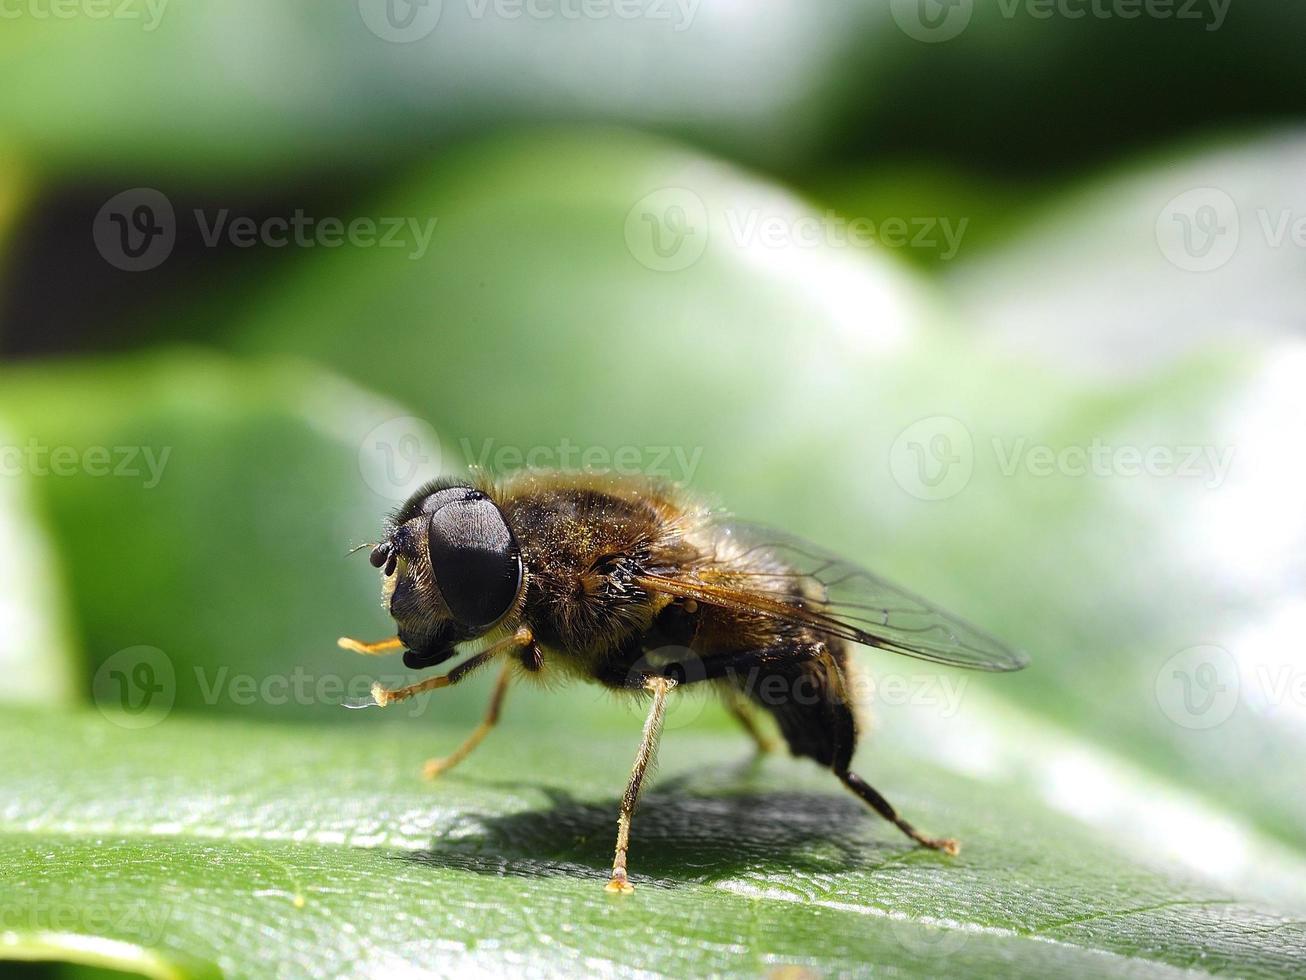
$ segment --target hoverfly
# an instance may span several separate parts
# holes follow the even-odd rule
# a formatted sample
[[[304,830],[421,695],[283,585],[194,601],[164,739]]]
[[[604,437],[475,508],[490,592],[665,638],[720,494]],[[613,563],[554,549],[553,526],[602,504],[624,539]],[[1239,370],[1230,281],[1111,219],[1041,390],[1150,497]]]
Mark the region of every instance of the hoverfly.
[[[630,892],[627,861],[632,816],[658,739],[668,700],[679,685],[710,683],[762,749],[757,710],[772,716],[791,752],[831,769],[847,788],[918,844],[951,854],[959,852],[955,840],[924,835],[849,767],[859,732],[849,689],[850,646],[861,644],[940,664],[990,671],[1020,670],[1028,660],[987,634],[842,558],[785,533],[736,521],[695,502],[674,485],[643,478],[613,478],[584,474],[526,472],[501,481],[440,479],[420,489],[386,522],[383,540],[370,551],[371,564],[382,571],[384,605],[397,623],[397,636],[374,644],[342,637],[342,648],[369,655],[401,650],[408,669],[430,668],[454,658],[468,642],[485,639],[489,644],[441,675],[393,691],[376,684],[364,705],[383,706],[455,684],[496,660],[502,665],[485,719],[451,755],[426,763],[426,776],[446,772],[466,757],[497,722],[507,689],[515,678],[549,675],[574,677],[649,697],[648,717],[619,812],[618,833],[608,890]]]

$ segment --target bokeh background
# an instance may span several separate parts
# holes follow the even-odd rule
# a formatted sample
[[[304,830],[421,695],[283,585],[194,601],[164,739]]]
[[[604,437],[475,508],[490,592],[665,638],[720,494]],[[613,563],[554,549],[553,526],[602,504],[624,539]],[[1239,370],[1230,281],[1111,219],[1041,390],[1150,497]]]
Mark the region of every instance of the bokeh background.
[[[1306,79],[1300,49],[1306,12],[1271,0],[14,0],[0,8],[0,699],[12,705],[0,834],[9,866],[0,955],[185,974],[525,968],[621,972],[611,949],[523,935],[512,927],[532,910],[617,928],[585,874],[602,872],[610,819],[585,812],[579,853],[541,832],[483,831],[482,852],[518,849],[497,871],[441,864],[336,912],[371,939],[331,958],[332,931],[281,911],[240,918],[265,860],[167,850],[242,827],[242,839],[330,844],[310,829],[333,808],[352,847],[427,848],[447,827],[396,827],[378,802],[396,792],[414,813],[540,809],[542,797],[493,787],[520,777],[616,795],[642,712],[585,687],[515,694],[473,781],[442,798],[414,778],[420,764],[477,721],[488,679],[395,712],[343,712],[338,703],[378,677],[398,681],[398,662],[351,659],[334,638],[388,633],[374,572],[350,547],[372,540],[382,516],[423,478],[473,465],[593,467],[668,477],[741,515],[785,527],[858,559],[1030,651],[1035,666],[1019,676],[969,677],[865,653],[875,749],[863,752],[883,791],[990,845],[960,884],[932,864],[908,863],[899,888],[860,865],[822,864],[821,838],[849,812],[775,803],[775,821],[813,828],[801,882],[788,877],[763,829],[750,859],[722,868],[715,803],[668,798],[647,822],[654,840],[686,857],[639,855],[648,875],[709,889],[666,899],[686,915],[721,895],[794,894],[820,906],[822,889],[861,909],[851,928],[826,921],[762,929],[759,909],[721,911],[719,934],[693,938],[693,922],[669,923],[678,959],[652,957],[650,971],[1195,970],[1275,974],[1302,965],[1306,798]],[[692,697],[673,713],[663,763],[670,773],[744,751],[724,715]],[[446,899],[422,920],[446,940],[403,933],[394,896],[429,896],[421,875],[443,875]],[[573,876],[549,876],[540,895],[496,890],[507,875],[530,880],[532,848]],[[1015,940],[1029,934],[1127,959],[1054,961]],[[76,909],[152,908],[157,894],[170,912],[161,932]],[[290,847],[277,860],[301,902],[315,879]],[[777,762],[776,781],[834,792],[798,762]],[[848,849],[884,848],[887,828],[861,825]],[[214,882],[250,879],[247,891],[204,900]],[[381,788],[350,772],[380,766]],[[1070,866],[1048,857],[1064,834]],[[674,814],[699,811],[700,834]]]

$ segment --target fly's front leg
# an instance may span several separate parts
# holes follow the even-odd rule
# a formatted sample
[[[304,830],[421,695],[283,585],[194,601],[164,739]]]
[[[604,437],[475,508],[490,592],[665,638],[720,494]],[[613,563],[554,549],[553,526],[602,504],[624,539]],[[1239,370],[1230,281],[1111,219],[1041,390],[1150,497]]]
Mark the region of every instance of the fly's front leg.
[[[610,881],[605,888],[614,893],[630,893],[634,891],[627,874],[627,854],[629,846],[631,821],[646,773],[655,756],[666,711],[667,696],[677,683],[673,680],[665,677],[654,677],[647,680],[644,687],[654,695],[644,727],[640,744],[626,789],[621,801],[618,820],[618,833]]]
[[[378,683],[373,685],[369,701],[359,704],[348,704],[349,707],[387,706],[410,698],[418,694],[454,685],[495,658],[510,650],[533,645],[535,639],[530,629],[522,625],[510,636],[496,643],[457,666],[446,675],[432,677],[399,689],[388,689]]]
[[[362,703],[347,705],[351,707],[385,706],[407,700],[424,692],[452,686],[491,660],[497,651],[491,649],[466,661],[447,674],[428,678],[422,681],[398,689],[388,689],[378,682],[372,685],[369,700]]]
[[[337,640],[337,645],[342,649],[367,656],[376,656],[403,649],[404,644],[397,636],[374,642],[365,642],[349,637],[342,637]]]

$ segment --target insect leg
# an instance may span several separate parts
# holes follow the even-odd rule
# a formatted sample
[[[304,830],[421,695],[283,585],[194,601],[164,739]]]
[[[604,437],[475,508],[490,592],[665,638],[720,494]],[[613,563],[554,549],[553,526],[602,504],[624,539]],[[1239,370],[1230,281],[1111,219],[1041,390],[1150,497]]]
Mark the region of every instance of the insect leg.
[[[464,759],[476,748],[498,721],[505,696],[512,678],[512,662],[505,662],[494,687],[485,717],[459,747],[447,756],[428,760],[424,765],[423,774],[425,778],[432,779],[452,769]]]
[[[666,710],[667,694],[677,685],[673,679],[662,677],[651,677],[644,686],[654,695],[643,731],[640,746],[635,759],[630,778],[620,804],[617,839],[610,881],[606,887],[607,892],[628,893],[634,891],[627,874],[627,854],[629,845],[631,821],[646,772],[655,755]]]
[[[745,730],[755,743],[757,752],[761,754],[773,753],[777,748],[775,740],[765,733],[760,726],[758,716],[746,699],[733,687],[726,687],[724,697],[726,708]]]
[[[454,685],[476,670],[507,651],[532,644],[535,640],[530,630],[524,626],[518,628],[514,634],[496,643],[457,666],[446,675],[433,677],[399,689],[386,689],[378,683],[372,686],[370,703],[383,707],[396,702],[406,700],[421,693]]]
[[[956,840],[944,838],[933,838],[923,834],[898,815],[895,809],[879,793],[856,774],[846,769],[836,773],[846,786],[865,801],[885,819],[897,826],[903,833],[921,845],[955,856],[959,851],[959,845]]]
[[[758,651],[764,669],[746,691],[761,706],[767,709],[776,720],[794,754],[811,758],[832,770],[848,788],[909,837],[927,847],[955,855],[960,850],[956,840],[929,838],[904,820],[877,791],[849,769],[857,737],[857,727],[846,682],[846,653],[840,645],[821,642],[800,650]],[[782,679],[779,696],[766,685],[776,678]]]
[[[340,648],[363,655],[380,655],[403,648],[404,645],[397,636],[375,642],[364,642],[348,637],[342,637],[337,640],[337,644]]]

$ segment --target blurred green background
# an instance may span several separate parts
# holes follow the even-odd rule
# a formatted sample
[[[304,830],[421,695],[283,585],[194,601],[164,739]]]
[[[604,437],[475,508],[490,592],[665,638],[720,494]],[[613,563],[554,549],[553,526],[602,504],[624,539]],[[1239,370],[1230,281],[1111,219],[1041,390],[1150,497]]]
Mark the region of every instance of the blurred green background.
[[[701,975],[1281,975],[1306,969],[1306,595],[1306,347],[1306,144],[1302,9],[1265,0],[921,0],[803,3],[792,0],[281,0],[14,0],[0,5],[0,649],[6,759],[0,771],[0,953],[34,976],[557,973]],[[742,515],[812,537],[964,615],[1032,654],[1033,667],[1013,677],[970,676],[864,652],[871,728],[857,766],[910,816],[967,844],[957,863],[909,851],[805,762],[776,758],[743,772],[747,745],[718,708],[688,694],[672,712],[658,785],[635,824],[635,897],[615,906],[599,887],[643,710],[585,686],[513,691],[503,727],[456,775],[421,783],[421,760],[449,750],[483,712],[489,678],[386,712],[340,710],[342,698],[405,676],[399,661],[345,656],[335,637],[388,635],[374,569],[346,554],[425,476],[475,465],[607,468],[667,477]]]

